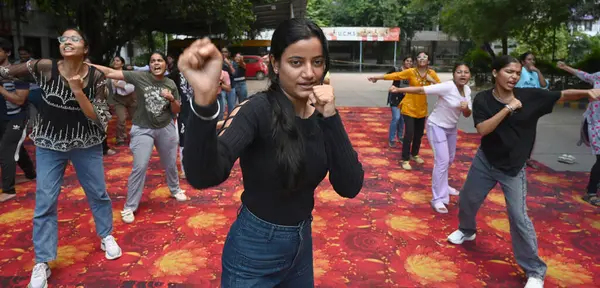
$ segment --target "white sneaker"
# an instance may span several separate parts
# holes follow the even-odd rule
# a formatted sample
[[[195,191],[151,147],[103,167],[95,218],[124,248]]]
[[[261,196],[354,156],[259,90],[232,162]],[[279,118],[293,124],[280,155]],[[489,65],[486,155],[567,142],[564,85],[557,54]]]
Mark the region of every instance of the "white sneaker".
[[[110,235],[105,237],[105,238],[101,240],[101,249],[106,252],[105,253],[105,257],[109,260],[113,260],[118,258],[122,256],[122,251],[121,249],[116,242],[113,236]]]
[[[544,286],[544,281],[538,278],[533,277],[529,277],[527,283],[526,282],[525,288],[543,288]]]
[[[418,164],[424,164],[425,161],[419,156],[418,155],[416,156],[411,156],[411,159],[415,161]]]
[[[188,199],[186,195],[185,194],[185,190],[180,190],[180,191],[173,195],[171,196],[174,198],[178,201],[187,201]]]
[[[404,170],[411,170],[412,168],[409,162],[410,161],[403,161],[401,165]]]
[[[132,210],[128,209],[125,209],[121,211],[122,221],[125,223],[130,223],[134,222],[135,218]]]
[[[45,263],[39,263],[34,266],[31,277],[30,282],[27,287],[30,288],[46,288],[48,287],[47,282],[47,278],[50,277],[51,273],[49,266]]]
[[[459,245],[463,243],[465,241],[472,241],[476,238],[476,234],[470,235],[472,236],[466,237],[465,235],[462,231],[458,230],[455,231],[449,235],[447,239],[450,243]]]
[[[461,193],[456,189],[454,188],[449,186],[448,188],[449,192],[449,195],[457,196]]]

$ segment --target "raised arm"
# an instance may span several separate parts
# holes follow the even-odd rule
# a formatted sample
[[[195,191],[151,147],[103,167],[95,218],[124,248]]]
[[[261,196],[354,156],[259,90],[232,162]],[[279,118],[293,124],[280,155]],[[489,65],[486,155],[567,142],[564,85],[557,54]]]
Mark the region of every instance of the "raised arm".
[[[600,81],[600,72],[597,72],[593,74],[588,73],[584,71],[576,69],[573,68],[561,61],[557,62],[557,67],[575,76],[576,76],[583,81],[584,81],[593,85],[595,85],[596,82]]]
[[[106,78],[110,79],[119,80],[125,80],[125,78],[122,70],[116,70],[105,66],[94,64],[88,64],[93,66],[104,74]]]
[[[250,98],[246,104],[236,108],[234,118],[224,132],[219,137],[216,130],[217,118],[221,109],[217,101],[217,92],[223,64],[223,59],[220,52],[208,38],[204,38],[193,43],[179,56],[178,67],[194,91],[194,99],[190,103],[192,112],[187,120],[186,127],[186,137],[184,145],[183,162],[188,181],[194,187],[199,189],[218,185],[227,179],[234,163],[245,148],[253,141],[257,131],[259,115],[257,110],[265,105],[250,105],[254,103],[261,104],[261,98]]]
[[[565,90],[561,91],[561,95],[560,100],[563,101],[569,101],[578,100],[587,97],[590,101],[594,101],[599,100],[596,98],[600,97],[600,89],[579,90],[577,89],[567,89],[569,90]]]
[[[425,92],[424,87],[419,86],[419,87],[414,86],[404,87],[398,88],[400,87],[391,86],[389,90],[390,92],[395,93],[400,93],[419,94],[425,94]]]
[[[32,83],[36,83],[41,73],[45,73],[48,78],[51,71],[52,65],[52,61],[47,59],[40,59],[38,60],[30,60],[24,63],[16,64],[6,67],[0,67],[0,79],[10,79],[19,78],[20,80]]]
[[[390,73],[383,75],[368,77],[368,80],[374,83],[375,83],[379,80],[405,80],[410,79],[411,75],[413,75],[413,73],[411,69],[407,69],[399,72]]]

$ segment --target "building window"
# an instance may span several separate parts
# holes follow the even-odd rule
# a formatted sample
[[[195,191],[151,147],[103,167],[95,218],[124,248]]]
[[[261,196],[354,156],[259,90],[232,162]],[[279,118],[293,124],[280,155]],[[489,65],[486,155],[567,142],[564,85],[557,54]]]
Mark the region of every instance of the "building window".
[[[592,23],[593,25],[592,21],[585,21],[583,22],[584,30],[585,31],[592,31]]]

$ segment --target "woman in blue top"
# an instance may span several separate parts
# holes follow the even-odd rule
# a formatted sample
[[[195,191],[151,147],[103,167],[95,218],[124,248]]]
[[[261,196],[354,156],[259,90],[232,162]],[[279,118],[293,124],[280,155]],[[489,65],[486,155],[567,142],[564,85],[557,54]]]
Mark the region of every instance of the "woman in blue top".
[[[545,79],[543,75],[539,69],[535,65],[535,57],[533,53],[528,51],[522,54],[519,58],[522,65],[521,73],[521,77],[515,87],[518,88],[537,88],[548,89],[549,83]],[[529,154],[529,158],[526,162],[527,166],[537,170],[537,166],[531,161],[531,157],[533,150],[534,145],[531,150]]]

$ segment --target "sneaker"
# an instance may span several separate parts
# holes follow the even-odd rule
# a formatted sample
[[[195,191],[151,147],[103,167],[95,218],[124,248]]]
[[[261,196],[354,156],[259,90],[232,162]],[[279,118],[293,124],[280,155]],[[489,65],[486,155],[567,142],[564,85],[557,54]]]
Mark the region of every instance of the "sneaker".
[[[458,196],[460,192],[456,189],[452,187],[449,186],[448,188],[449,192],[449,195]]]
[[[51,273],[49,266],[45,263],[39,263],[34,266],[31,277],[30,282],[27,287],[30,288],[46,288],[48,287],[47,282],[47,278],[50,277]]]
[[[405,170],[412,170],[412,168],[409,162],[410,161],[403,161],[401,166],[403,166],[401,167]]]
[[[425,161],[417,155],[418,156],[412,156],[411,159],[415,161],[418,164],[423,164]]]
[[[16,194],[0,193],[0,202],[4,202],[13,198],[16,197]]]
[[[173,195],[171,196],[174,198],[178,201],[187,201],[188,199],[186,195],[185,194],[185,190],[180,190],[180,191]]]
[[[526,282],[525,288],[543,288],[544,286],[544,281],[538,278],[533,277],[529,277],[527,283]]]
[[[450,243],[458,245],[462,244],[465,241],[472,241],[476,238],[476,234],[474,234],[468,237],[461,231],[460,230],[456,230],[456,231],[449,235],[447,239]]]
[[[106,154],[106,155],[111,156],[116,154],[118,152],[112,149],[109,149]]]
[[[121,211],[122,221],[125,223],[130,223],[134,222],[135,218],[132,210],[128,209],[123,209],[125,210]]]
[[[388,141],[388,146],[391,148],[395,148],[396,146],[396,142],[392,141],[390,141],[389,143]]]
[[[105,238],[101,240],[101,249],[106,252],[105,253],[105,257],[109,260],[113,260],[118,258],[122,256],[122,251],[121,249],[116,242],[113,236],[110,235],[105,237]]]

